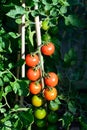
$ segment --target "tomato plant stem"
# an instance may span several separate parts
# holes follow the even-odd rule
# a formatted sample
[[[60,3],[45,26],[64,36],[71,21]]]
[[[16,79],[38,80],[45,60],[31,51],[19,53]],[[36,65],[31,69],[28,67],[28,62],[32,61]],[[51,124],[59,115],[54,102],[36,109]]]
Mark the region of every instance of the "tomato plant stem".
[[[43,87],[44,89],[44,83],[43,76],[44,66],[43,57],[42,57],[40,48],[41,44],[41,37],[40,24],[39,16],[36,16],[35,18],[35,22],[36,32],[37,42],[37,46],[39,54],[40,62],[41,76],[42,89]],[[36,5],[35,7],[36,11],[38,9],[38,5]]]
[[[10,108],[10,104],[9,106],[6,96],[3,96],[5,100],[6,104],[8,107],[9,108]]]

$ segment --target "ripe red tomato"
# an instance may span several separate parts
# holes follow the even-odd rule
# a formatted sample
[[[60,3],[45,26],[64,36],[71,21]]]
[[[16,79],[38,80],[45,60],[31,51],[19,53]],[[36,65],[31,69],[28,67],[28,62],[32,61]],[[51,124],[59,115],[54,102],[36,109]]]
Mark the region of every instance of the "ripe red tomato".
[[[42,55],[43,54],[49,56],[51,56],[54,52],[55,51],[55,47],[53,43],[52,42],[48,42],[50,43],[44,44],[41,48]]]
[[[58,78],[57,74],[54,73],[54,72],[50,72],[49,71],[48,76],[47,75],[44,79],[46,85],[50,87],[55,87],[58,83]]]
[[[39,63],[39,59],[38,55],[34,54],[33,55],[31,54],[27,54],[25,58],[26,65],[30,67],[34,67],[35,66]]]
[[[28,79],[32,81],[35,81],[39,79],[41,75],[40,69],[34,70],[33,68],[29,68],[26,74]]]
[[[55,100],[57,96],[58,92],[57,94],[57,89],[55,88],[50,88],[52,89],[47,88],[45,89],[44,90],[44,95],[45,99],[50,101],[51,100]]]
[[[40,84],[41,83],[35,82],[31,82],[29,86],[29,89],[32,94],[36,94],[40,93],[42,88]]]

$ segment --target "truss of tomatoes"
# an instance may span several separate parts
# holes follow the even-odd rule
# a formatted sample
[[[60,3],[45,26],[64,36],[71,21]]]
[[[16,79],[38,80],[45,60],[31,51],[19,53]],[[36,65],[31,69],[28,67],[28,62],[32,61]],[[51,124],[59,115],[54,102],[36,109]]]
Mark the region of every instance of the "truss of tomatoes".
[[[40,108],[43,104],[44,100],[47,101],[45,100],[50,101],[55,100],[58,95],[58,92],[56,88],[57,85],[59,80],[58,77],[59,76],[55,73],[53,72],[44,73],[44,76],[43,77],[45,86],[46,87],[42,88],[41,81],[41,71],[39,66],[38,68],[40,61],[38,54],[34,53],[30,53],[32,54],[27,54],[25,58],[25,62],[28,67],[29,67],[26,73],[27,78],[30,80],[29,87],[29,91],[32,95],[32,97],[31,101],[33,106],[38,107],[38,109],[36,110],[39,111],[39,116],[40,115],[40,111],[41,112],[43,111],[41,110],[42,111],[38,110],[39,108],[40,110],[39,106]],[[54,55],[55,49],[55,47],[53,43],[52,42],[48,42],[48,43],[42,45],[41,47],[41,51],[42,55],[51,56],[53,53]],[[43,115],[41,119],[45,118],[46,115],[46,110],[43,109],[45,109],[46,108],[41,108],[44,110],[45,112],[45,113],[44,117]],[[37,112],[36,111],[35,114],[36,118],[40,119],[41,118],[37,116]]]

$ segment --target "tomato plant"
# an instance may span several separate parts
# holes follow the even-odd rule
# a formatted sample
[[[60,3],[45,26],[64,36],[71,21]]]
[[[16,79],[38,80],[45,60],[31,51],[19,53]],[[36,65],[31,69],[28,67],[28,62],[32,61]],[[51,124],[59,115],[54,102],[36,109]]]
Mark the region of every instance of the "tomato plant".
[[[40,70],[41,69],[37,69],[35,70],[34,68],[30,68],[28,69],[26,74],[28,79],[32,81],[35,81],[39,79],[41,75]]]
[[[36,82],[31,82],[29,85],[29,91],[33,94],[37,94],[41,92],[42,87],[40,83]]]
[[[32,67],[36,67],[34,66],[38,65],[39,61],[39,59],[38,55],[34,54],[27,54],[25,60],[27,66]]]
[[[86,32],[87,24],[86,18],[87,18],[86,0],[74,0],[74,2],[70,0],[26,0],[26,2],[22,0],[14,0],[16,1],[8,0],[0,0],[0,62],[0,129],[3,130],[30,130],[41,129],[41,130],[45,128],[49,130],[56,130],[58,129],[56,125],[52,125],[47,119],[48,114],[52,111],[58,113],[61,127],[60,128],[68,129],[73,122],[78,121],[81,129],[87,129],[87,121],[86,116],[87,106],[86,102],[87,98],[86,88],[87,84],[87,69],[86,65],[87,61],[87,56],[86,52],[87,48],[86,40],[87,30]],[[38,95],[34,95],[30,92],[29,94],[29,86],[31,82],[37,81],[41,82],[42,90]],[[60,83],[52,81],[52,77],[47,76],[47,82],[45,82],[44,72],[57,72]],[[39,119],[35,118],[34,112],[38,107],[41,111],[38,112],[40,113],[45,109],[45,118],[43,114],[38,115]],[[60,104],[56,101],[57,97],[62,104],[59,110],[58,106]],[[41,40],[38,34],[40,28]],[[42,100],[38,99],[44,99],[44,103],[42,105]],[[37,23],[36,21],[39,16],[39,20]],[[47,122],[44,125],[44,119]],[[38,41],[42,43],[38,45]],[[39,29],[36,28],[38,24]],[[39,108],[41,105],[42,109]],[[42,48],[45,46],[45,49]],[[37,119],[38,121],[34,120]]]
[[[51,56],[55,51],[55,47],[53,43],[51,42],[47,42],[49,43],[45,44],[41,47],[41,51],[44,55],[49,56]]]
[[[35,95],[34,95],[31,100],[33,106],[34,105],[35,107],[39,107],[43,104],[43,100],[42,97]]]
[[[48,74],[47,72],[47,76],[43,79],[45,80],[45,84],[50,87],[55,87],[58,83],[58,76],[53,72],[49,72]]]
[[[44,96],[46,100],[50,101],[51,100],[55,100],[56,96],[57,98],[58,93],[56,88],[53,88],[49,89],[51,88],[48,88],[44,89]]]
[[[35,110],[34,114],[37,119],[44,119],[46,117],[47,113],[45,109],[43,108],[39,108]]]

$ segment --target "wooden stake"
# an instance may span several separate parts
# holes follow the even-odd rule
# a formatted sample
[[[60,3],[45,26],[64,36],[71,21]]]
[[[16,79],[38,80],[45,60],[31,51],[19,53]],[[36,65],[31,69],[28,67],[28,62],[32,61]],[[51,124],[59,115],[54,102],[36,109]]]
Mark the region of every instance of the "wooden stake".
[[[41,54],[40,48],[42,43],[41,42],[41,37],[40,24],[39,16],[37,16],[36,15],[35,20],[36,34],[37,42],[37,46],[39,50],[39,53],[40,63],[41,75],[42,79],[41,77],[42,88],[44,88],[44,84],[43,75],[44,67],[43,58]],[[38,5],[36,5],[35,8],[36,11],[38,9]]]
[[[22,21],[21,34],[21,40],[22,44],[21,51],[21,55],[22,59],[25,59],[25,13],[22,17]],[[25,77],[25,64],[23,64],[22,69],[22,75],[21,73],[22,77]],[[25,0],[22,1],[22,5],[25,9]]]
[[[25,59],[25,13],[22,17],[22,21],[21,32],[21,44],[22,42],[21,51],[21,58],[24,59]],[[24,78],[25,76],[25,64],[22,65],[22,70],[21,77]],[[24,98],[22,95],[20,98],[20,105],[23,106],[23,102]],[[22,7],[26,8],[25,7],[25,0],[22,0]]]

